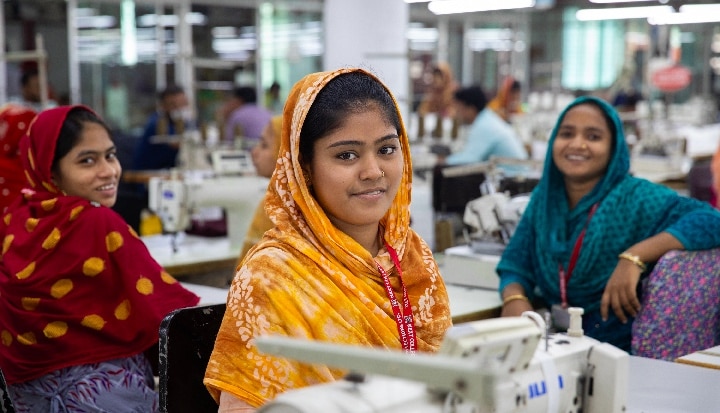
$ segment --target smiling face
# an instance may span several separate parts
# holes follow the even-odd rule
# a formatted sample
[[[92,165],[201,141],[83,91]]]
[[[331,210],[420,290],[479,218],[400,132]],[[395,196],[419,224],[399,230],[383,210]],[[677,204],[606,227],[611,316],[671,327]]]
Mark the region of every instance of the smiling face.
[[[118,182],[122,170],[116,155],[116,148],[104,126],[91,122],[84,122],[82,131],[76,144],[66,155],[59,159],[57,166],[52,173],[53,181],[64,193],[68,195],[81,197],[111,208],[116,203]]]
[[[566,183],[574,183],[594,186],[602,177],[605,173],[611,156],[613,136],[607,121],[601,110],[593,104],[585,103],[576,106],[567,111],[559,127],[558,132],[553,144],[552,152],[553,160],[559,170],[563,173]]]
[[[311,178],[311,184],[316,199],[334,225],[343,232],[350,234],[362,228],[371,228],[376,230],[379,222],[389,209],[399,188],[403,172],[403,157],[397,130],[384,116],[376,104],[371,104],[366,111],[350,114],[339,128],[315,141],[313,148],[313,157],[307,172]]]

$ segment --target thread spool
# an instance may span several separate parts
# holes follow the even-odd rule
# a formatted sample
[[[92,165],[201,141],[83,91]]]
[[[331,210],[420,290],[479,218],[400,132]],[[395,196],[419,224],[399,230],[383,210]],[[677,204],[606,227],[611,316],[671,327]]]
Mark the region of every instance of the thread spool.
[[[584,331],[582,328],[582,316],[584,313],[584,309],[579,307],[569,307],[568,312],[570,316],[569,327],[567,331],[567,335],[571,337],[581,337],[584,335]]]

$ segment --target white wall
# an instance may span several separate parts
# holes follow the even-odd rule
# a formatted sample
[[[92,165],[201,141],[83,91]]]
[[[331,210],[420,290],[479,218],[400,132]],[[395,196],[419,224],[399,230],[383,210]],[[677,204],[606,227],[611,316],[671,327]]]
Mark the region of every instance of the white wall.
[[[390,89],[400,105],[404,120],[407,127],[410,104],[409,96],[408,57],[406,34],[409,18],[409,5],[402,0],[325,0],[323,14],[325,41],[324,70],[332,70],[344,67],[362,67],[376,74]]]

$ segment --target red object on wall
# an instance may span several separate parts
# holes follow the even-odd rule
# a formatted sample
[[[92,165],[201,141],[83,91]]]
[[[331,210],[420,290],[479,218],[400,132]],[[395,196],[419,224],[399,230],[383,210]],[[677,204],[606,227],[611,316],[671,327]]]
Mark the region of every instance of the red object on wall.
[[[657,70],[651,75],[651,83],[661,91],[664,92],[677,92],[687,87],[691,83],[692,75],[691,70],[684,66],[677,65]]]

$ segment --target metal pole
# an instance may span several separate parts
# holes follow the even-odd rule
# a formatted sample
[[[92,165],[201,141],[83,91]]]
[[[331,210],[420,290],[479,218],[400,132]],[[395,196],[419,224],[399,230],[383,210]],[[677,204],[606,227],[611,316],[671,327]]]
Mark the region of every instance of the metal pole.
[[[177,28],[178,28],[176,39],[179,44],[179,55],[176,64],[176,77],[183,86],[187,95],[190,107],[194,111],[196,110],[195,99],[196,92],[195,86],[193,59],[192,29],[188,19],[191,10],[189,0],[183,0],[178,9],[178,15],[179,19]]]
[[[462,54],[462,84],[472,84],[474,76],[473,72],[474,64],[474,53],[470,47],[469,36],[470,31],[473,27],[472,22],[466,18],[463,21],[463,31]]]
[[[81,102],[80,65],[78,51],[77,3],[77,0],[67,0],[67,22],[68,44],[68,60],[69,78],[70,102],[76,104]]]
[[[156,0],[155,10],[156,20],[155,34],[157,51],[156,68],[156,91],[163,90],[166,86],[167,81],[165,48],[164,47],[164,28],[161,23],[160,18],[164,13],[164,9],[161,0]]]
[[[7,92],[8,85],[7,84],[7,67],[5,57],[5,29],[4,8],[4,4],[0,3],[0,104],[4,104],[8,101]]]
[[[438,47],[436,60],[440,62],[445,62],[449,63],[449,20],[446,16],[439,16],[438,21]]]
[[[38,66],[38,75],[40,98],[41,107],[45,110],[48,106],[48,88],[47,65],[47,57],[45,51],[43,38],[41,34],[36,34],[35,42],[37,51],[39,54],[37,58]]]

